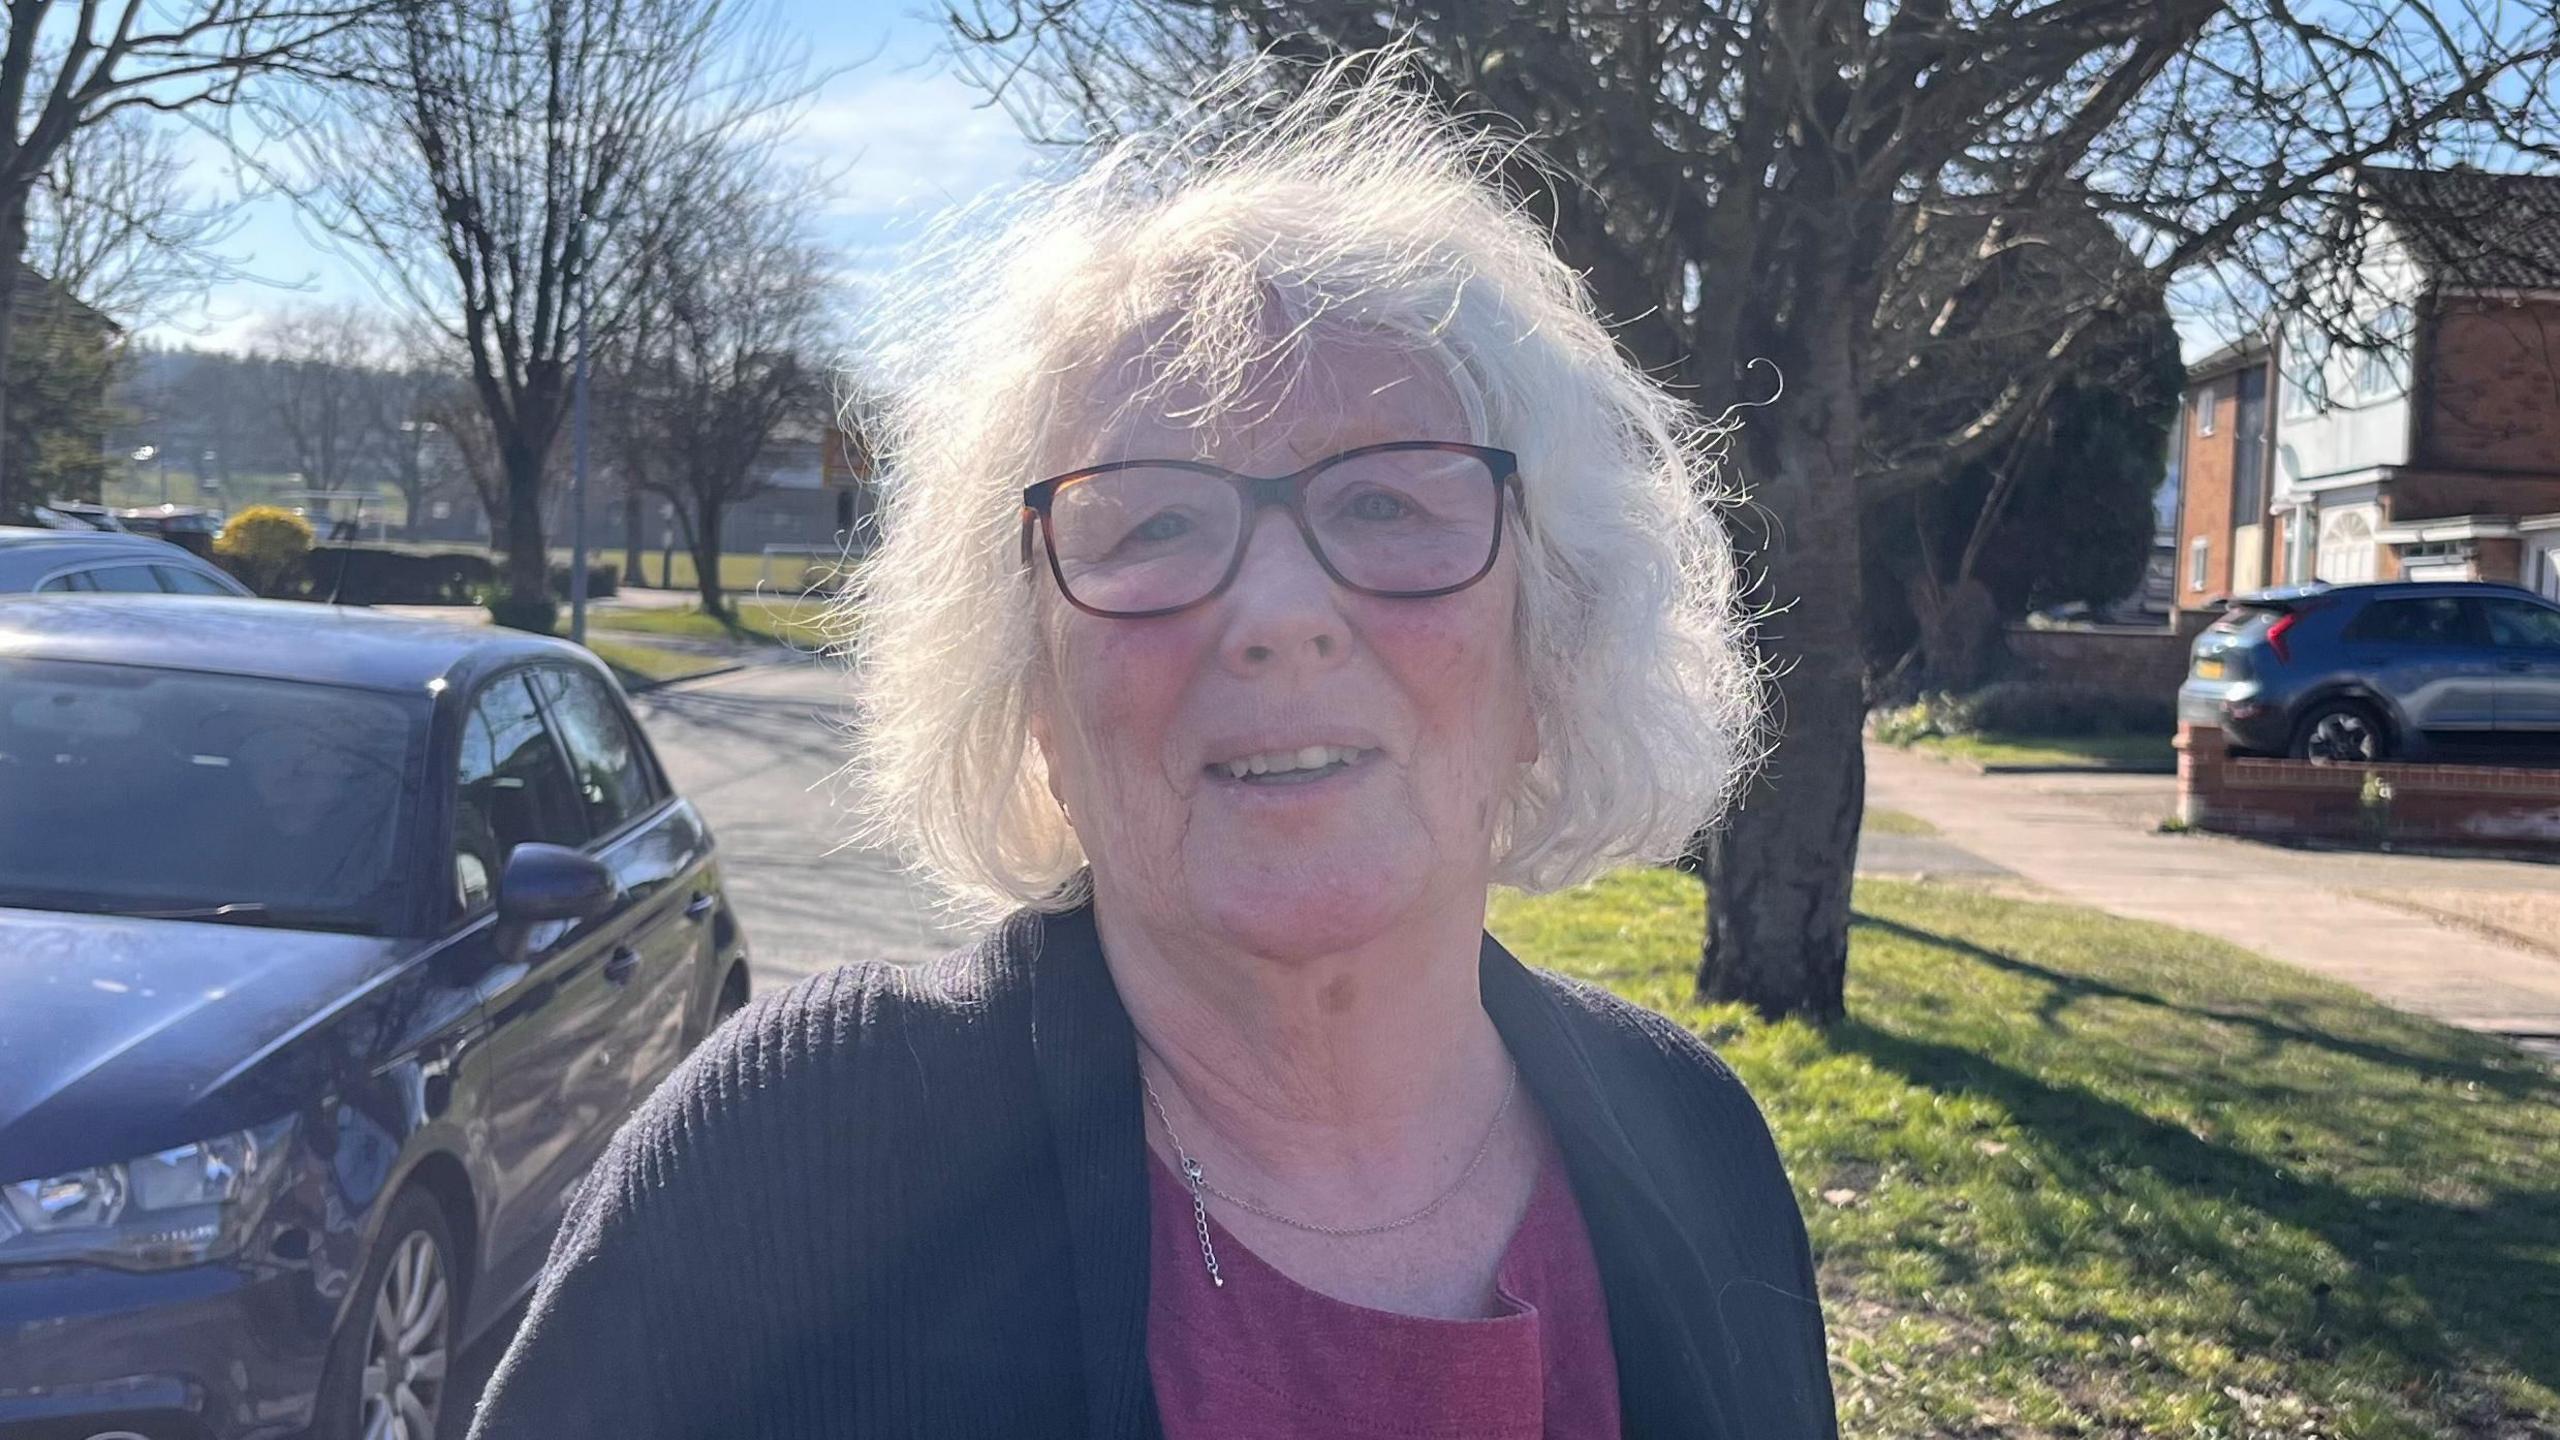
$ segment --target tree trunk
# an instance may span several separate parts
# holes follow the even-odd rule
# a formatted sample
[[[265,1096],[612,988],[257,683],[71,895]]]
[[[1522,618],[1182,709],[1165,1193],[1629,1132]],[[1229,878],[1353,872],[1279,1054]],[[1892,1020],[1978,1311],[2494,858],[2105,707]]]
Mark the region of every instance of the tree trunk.
[[[1778,342],[1787,398],[1741,433],[1752,504],[1738,522],[1749,530],[1744,572],[1765,577],[1748,600],[1761,615],[1758,642],[1775,669],[1773,724],[1779,743],[1745,791],[1726,828],[1708,837],[1702,866],[1709,896],[1707,934],[1696,987],[1702,1000],[1747,1002],[1765,1016],[1801,1015],[1824,1023],[1842,1016],[1855,848],[1863,809],[1860,518],[1851,474],[1858,447],[1857,318],[1834,259],[1816,256],[1805,261],[1798,305]]]
[[[23,200],[15,207],[0,207],[0,523],[16,523],[28,518],[33,507],[42,499],[23,478],[12,441],[14,384],[13,365],[17,328],[17,296],[28,239],[28,222]]]
[[[720,564],[722,549],[723,506],[718,499],[704,497],[697,501],[696,518],[691,539],[697,572],[697,588],[703,613],[726,620],[729,614],[721,583]]]
[[[624,583],[636,587],[645,586],[646,580],[643,565],[645,546],[641,496],[635,491],[627,488],[623,500],[625,539]]]
[[[547,594],[548,564],[542,503],[544,453],[512,435],[502,441],[506,510],[506,587],[511,597],[523,600]]]
[[[1992,679],[2006,655],[1997,603],[1987,586],[1971,576],[1961,576],[1945,591],[1921,593],[1923,587],[1915,585],[1912,604],[1919,631],[1910,688],[1918,692],[1963,693],[1980,687]]]

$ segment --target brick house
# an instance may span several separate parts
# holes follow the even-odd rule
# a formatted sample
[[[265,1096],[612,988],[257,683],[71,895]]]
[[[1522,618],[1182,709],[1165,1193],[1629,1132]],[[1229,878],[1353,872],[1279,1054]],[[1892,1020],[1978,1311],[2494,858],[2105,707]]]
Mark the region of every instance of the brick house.
[[[2179,498],[2173,584],[2176,609],[2182,617],[2215,613],[2226,598],[2264,586],[2271,462],[2270,427],[2274,345],[2252,338],[2227,346],[2189,367],[2171,458]]]
[[[2473,579],[2519,583],[2560,599],[2560,177],[2364,167],[2354,180],[2362,222],[2341,254],[2334,291],[2370,345],[2342,346],[2299,318],[2281,320],[2270,339],[2228,348],[2193,367],[2181,428],[2180,611],[2198,615],[2258,586],[2304,580]]]

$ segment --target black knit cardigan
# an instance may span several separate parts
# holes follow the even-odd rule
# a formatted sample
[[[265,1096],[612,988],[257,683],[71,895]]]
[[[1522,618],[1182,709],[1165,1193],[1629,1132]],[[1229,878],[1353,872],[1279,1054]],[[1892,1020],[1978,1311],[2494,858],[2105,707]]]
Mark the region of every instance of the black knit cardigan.
[[[641,1440],[645,1437],[1064,1437],[1153,1440],[1161,1434],[1147,1366],[1149,1201],[1134,1032],[1104,963],[1090,911],[1016,914],[978,945],[922,968],[847,967],[763,1000],[717,1032],[627,1124],[574,1203],[526,1319],[487,1393],[474,1440]],[[1482,947],[1481,998],[1560,1145],[1605,1288],[1628,1439],[1836,1437],[1821,1314],[1800,1214],[1759,1111],[1730,1069],[1680,1026],[1598,990],[1523,967],[1488,936]]]

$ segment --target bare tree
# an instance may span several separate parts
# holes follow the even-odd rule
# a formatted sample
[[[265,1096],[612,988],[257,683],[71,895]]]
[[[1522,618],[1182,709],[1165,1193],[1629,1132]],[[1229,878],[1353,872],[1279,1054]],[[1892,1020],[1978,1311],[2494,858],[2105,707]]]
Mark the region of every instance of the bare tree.
[[[31,198],[26,264],[61,289],[132,330],[168,318],[203,296],[210,285],[245,273],[224,248],[236,235],[243,219],[237,206],[197,189],[177,136],[166,119],[138,109],[119,112],[80,130],[57,153]]]
[[[266,72],[301,69],[372,0],[82,0],[76,7],[56,0],[9,0],[6,39],[0,46],[0,229],[0,435],[5,435],[10,389],[8,358],[38,192],[84,129],[139,111],[179,112],[223,108],[239,98],[247,81]],[[0,516],[14,515],[31,503],[0,444]]]
[[[372,374],[363,390],[365,455],[369,472],[389,481],[403,497],[405,533],[414,538],[438,490],[447,485],[449,468],[437,464],[442,451],[436,440],[444,428],[438,418],[440,398],[457,388],[458,375],[414,354]]]
[[[263,322],[252,345],[269,413],[293,451],[296,467],[313,488],[328,490],[346,489],[362,477],[363,462],[378,443],[370,431],[378,420],[370,395],[388,358],[381,320],[356,304],[338,303],[304,306],[282,311]]]
[[[475,387],[459,374],[445,374],[440,384],[430,386],[420,402],[420,418],[443,436],[488,521],[493,544],[500,550],[509,550],[507,479],[499,452],[498,439]]]
[[[297,158],[291,188],[327,226],[370,250],[401,293],[460,347],[498,454],[510,592],[521,600],[546,593],[542,480],[567,408],[581,312],[599,346],[619,331],[637,298],[632,277],[665,238],[679,199],[715,183],[742,146],[774,144],[780,111],[804,93],[791,67],[775,65],[734,0],[412,0],[364,27],[358,38],[365,84],[340,89],[329,104],[275,115]]]
[[[1732,453],[1753,502],[1734,522],[1755,586],[1781,744],[1699,858],[1711,894],[1700,993],[1824,1019],[1842,1013],[1852,865],[1863,806],[1860,525],[1867,504],[1930,485],[2011,445],[2110,320],[2172,294],[2242,313],[2316,302],[2294,267],[2330,237],[2354,167],[2378,157],[2551,159],[2560,37],[2551,9],[2401,0],[2317,7],[2248,0],[1401,0],[974,0],[953,20],[997,85],[1038,91],[1023,113],[1090,121],[1139,70],[1155,82],[1182,80],[1126,56],[1259,47],[1310,59],[1401,43],[1454,108],[1533,136],[1554,170],[1517,176],[1638,357],[1714,413],[1761,400]],[[2039,319],[2047,336],[2028,363],[1939,425],[1897,434],[1881,408],[1896,379],[1966,365],[2010,252],[2055,244],[2052,216],[2095,214],[2125,241]],[[1943,217],[1973,228],[1962,264],[1910,265],[1917,237]]]
[[[637,490],[670,502],[694,560],[704,613],[727,616],[719,566],[727,509],[765,489],[770,472],[758,463],[770,444],[790,430],[816,441],[828,423],[826,360],[837,290],[832,264],[803,219],[806,184],[764,176],[748,156],[731,182],[689,198],[679,224],[639,270],[634,318],[614,365],[608,427],[627,478]]]

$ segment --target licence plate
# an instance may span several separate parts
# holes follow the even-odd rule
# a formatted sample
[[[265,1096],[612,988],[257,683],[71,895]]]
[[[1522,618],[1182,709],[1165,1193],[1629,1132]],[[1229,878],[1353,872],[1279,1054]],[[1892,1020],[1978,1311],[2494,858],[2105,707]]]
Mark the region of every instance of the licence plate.
[[[2211,680],[2223,678],[2225,671],[2225,662],[2218,658],[2199,659],[2195,666],[2195,678]]]

